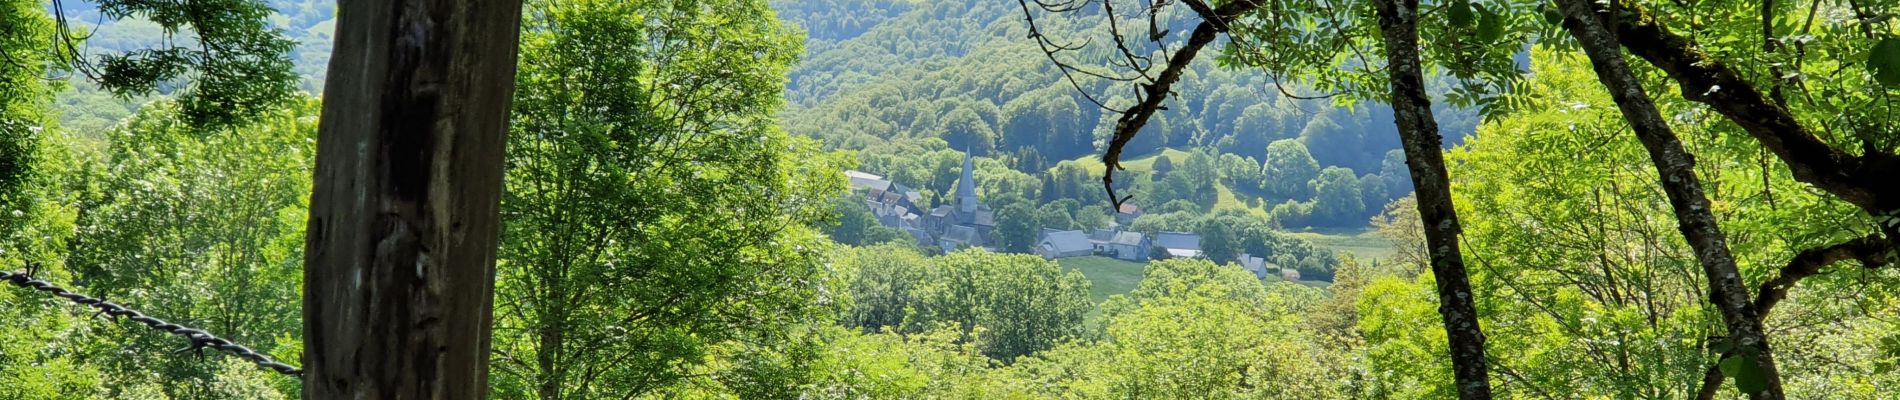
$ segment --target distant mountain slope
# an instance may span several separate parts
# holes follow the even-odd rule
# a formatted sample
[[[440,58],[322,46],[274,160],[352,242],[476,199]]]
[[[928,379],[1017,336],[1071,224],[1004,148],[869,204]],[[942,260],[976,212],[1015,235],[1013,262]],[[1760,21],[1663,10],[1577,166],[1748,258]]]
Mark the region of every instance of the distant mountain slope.
[[[1064,81],[1030,39],[1018,5],[1012,1],[956,0],[910,2],[886,0],[774,0],[783,17],[806,28],[811,37],[803,62],[792,73],[788,100],[792,103],[781,119],[790,132],[822,138],[832,147],[862,149],[893,140],[943,138],[953,148],[1035,160],[1067,159],[1096,153],[1113,120]],[[1181,99],[1156,118],[1129,151],[1144,153],[1167,147],[1210,147],[1247,157],[1264,158],[1266,145],[1276,139],[1298,139],[1307,145],[1321,164],[1349,167],[1360,173],[1377,173],[1388,151],[1399,147],[1388,107],[1367,104],[1354,110],[1335,108],[1325,102],[1294,100],[1281,96],[1269,78],[1257,72],[1220,69],[1204,58],[1197,63],[1176,90]],[[1473,112],[1443,109],[1442,124],[1447,137],[1456,141],[1476,126]],[[1129,101],[1126,86],[1112,87],[1102,82],[1084,82],[1084,91],[1107,95],[1111,103]],[[1088,26],[1072,26],[1068,21],[1040,19],[1046,33],[1081,38]],[[1017,168],[1030,171],[1049,165],[1034,163]]]
[[[334,22],[335,0],[265,0],[266,4],[278,12],[271,20],[285,35],[300,44],[290,52],[295,72],[304,77],[302,88],[313,93],[320,93],[331,50]],[[91,32],[84,42],[84,51],[96,53],[115,53],[156,47],[168,39],[157,24],[137,18],[113,20],[102,15],[92,2],[79,0],[58,0],[62,13],[74,26]],[[191,43],[193,35],[189,32],[183,32],[170,39],[181,43]]]

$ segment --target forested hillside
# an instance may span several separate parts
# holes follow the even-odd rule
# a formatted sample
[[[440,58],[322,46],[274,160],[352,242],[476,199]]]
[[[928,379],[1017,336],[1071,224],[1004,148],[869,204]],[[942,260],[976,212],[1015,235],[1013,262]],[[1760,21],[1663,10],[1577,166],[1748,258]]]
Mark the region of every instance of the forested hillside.
[[[391,63],[354,62],[370,52],[333,51],[332,37],[390,27],[338,25],[338,15],[389,15],[406,1],[337,3],[322,0],[0,0],[0,399],[290,399],[353,386],[361,399],[472,392],[500,399],[1896,399],[1900,382],[1900,133],[1889,115],[1900,92],[1900,25],[1894,0],[1827,2],[1508,0],[1174,1],[1086,0],[523,0],[517,46],[486,46],[492,79],[419,81],[477,50],[428,48]],[[401,46],[439,42],[437,16],[423,12],[381,36]],[[460,172],[449,166],[494,168],[491,184],[416,184]],[[389,312],[341,323],[321,317],[346,303]],[[463,327],[466,363],[446,363],[448,325]],[[414,376],[459,368],[477,377],[406,386]],[[442,96],[473,84],[507,88],[513,96]],[[378,93],[344,81],[388,78],[406,89]],[[377,228],[364,237],[340,226],[337,209]],[[1083,77],[1072,64],[1129,73],[1120,80]],[[476,246],[482,222],[498,229],[486,244],[457,253],[427,246]],[[381,181],[337,171],[373,167],[398,177]],[[369,249],[337,262],[336,243]],[[336,374],[369,365],[391,376]],[[436,296],[457,282],[469,297]]]
[[[1046,202],[1068,197],[1090,205],[1106,199],[1095,179],[1066,168],[1064,161],[1084,166],[1102,150],[1115,121],[1081,93],[1099,94],[1104,103],[1126,105],[1133,98],[1103,80],[1083,81],[1080,90],[1066,82],[1028,36],[1019,5],[1009,1],[966,0],[917,2],[877,0],[775,1],[783,17],[808,31],[807,54],[792,72],[787,92],[791,106],[781,114],[787,131],[823,139],[828,148],[858,150],[868,172],[908,177],[917,166],[885,159],[928,159],[934,150],[970,151],[1008,167],[978,181],[1042,180],[1042,184],[1023,184],[1016,194]],[[1313,90],[1290,83],[1282,85],[1258,70],[1223,68],[1210,58],[1196,61],[1174,93],[1181,100],[1149,125],[1127,150],[1138,155],[1158,154],[1165,148],[1202,153],[1221,166],[1202,182],[1163,182],[1161,174],[1132,181],[1136,202],[1151,207],[1186,198],[1206,212],[1215,208],[1215,179],[1232,200],[1221,208],[1255,209],[1264,217],[1278,206],[1277,223],[1290,229],[1309,226],[1360,227],[1387,202],[1409,191],[1390,108],[1375,103],[1343,108],[1326,99],[1302,100],[1285,96],[1282,92],[1313,94]],[[1476,126],[1476,112],[1440,107],[1441,129],[1453,145]],[[1054,21],[1042,28],[1052,35],[1102,30],[1083,22]],[[1354,181],[1351,196],[1335,190],[1332,201],[1316,198],[1314,188],[1339,184],[1347,177]],[[949,188],[920,178],[910,185],[927,193]],[[1363,197],[1344,205],[1338,197]]]

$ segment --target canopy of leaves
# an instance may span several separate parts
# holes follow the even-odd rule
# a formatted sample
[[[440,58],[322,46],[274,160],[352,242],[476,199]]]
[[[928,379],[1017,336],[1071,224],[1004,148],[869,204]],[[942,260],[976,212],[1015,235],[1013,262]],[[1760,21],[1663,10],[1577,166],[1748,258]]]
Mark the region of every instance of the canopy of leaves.
[[[796,36],[780,24],[761,0],[702,2],[529,2],[524,29],[502,208],[506,231],[499,256],[494,361],[496,394],[505,397],[575,398],[622,397],[655,392],[700,374],[708,357],[759,352],[740,343],[797,343],[783,338],[785,327],[812,319],[813,286],[808,285],[823,247],[811,227],[834,211],[829,195],[842,190],[840,159],[813,153],[816,144],[785,136],[772,122],[786,70],[798,51]],[[726,380],[752,376],[732,371]]]

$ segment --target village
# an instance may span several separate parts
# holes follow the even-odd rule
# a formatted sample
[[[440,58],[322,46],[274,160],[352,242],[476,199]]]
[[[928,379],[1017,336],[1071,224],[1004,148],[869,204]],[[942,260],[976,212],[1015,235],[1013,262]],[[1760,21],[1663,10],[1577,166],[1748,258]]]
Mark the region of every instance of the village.
[[[854,170],[845,171],[853,195],[861,195],[865,205],[881,226],[903,231],[921,247],[945,253],[963,249],[980,249],[993,252],[1002,252],[995,238],[997,213],[977,196],[973,156],[965,151],[959,178],[950,201],[933,207],[924,204],[924,195],[913,188],[869,172]],[[1194,232],[1142,232],[1125,229],[1144,214],[1138,205],[1125,203],[1113,212],[1113,219],[1107,227],[1088,230],[1042,229],[1031,252],[1048,260],[1076,257],[1099,256],[1140,263],[1154,259],[1175,258],[1196,259],[1205,257],[1201,249],[1203,236]],[[1284,268],[1258,256],[1243,253],[1238,255],[1235,264],[1262,279],[1272,275],[1288,281],[1300,281],[1300,272],[1293,268]]]

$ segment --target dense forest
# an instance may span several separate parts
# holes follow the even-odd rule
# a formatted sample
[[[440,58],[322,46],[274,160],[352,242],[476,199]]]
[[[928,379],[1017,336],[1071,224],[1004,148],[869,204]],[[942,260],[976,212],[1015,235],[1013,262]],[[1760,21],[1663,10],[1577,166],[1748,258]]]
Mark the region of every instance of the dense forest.
[[[488,331],[483,393],[498,399],[1189,398],[1404,399],[1430,398],[1891,399],[1900,387],[1900,216],[1900,135],[1891,122],[1892,98],[1900,88],[1900,32],[1892,0],[1817,2],[1509,0],[1262,2],[1243,0],[524,0],[506,124]],[[306,377],[277,371],[31,288],[35,278],[223,337],[290,365],[309,366],[313,188],[321,187],[319,131],[336,113],[325,101],[340,28],[338,4],[319,0],[0,0],[0,274],[0,362],[0,399],[282,399],[308,396]],[[952,237],[956,225],[984,237]]]
[[[1095,176],[1088,173],[1114,126],[1114,117],[1082,94],[1108,92],[1101,100],[1109,104],[1132,102],[1127,93],[1109,90],[1108,82],[1094,81],[1079,89],[1066,83],[1031,40],[1018,4],[1007,1],[949,1],[917,2],[867,0],[859,1],[781,1],[774,4],[782,16],[808,32],[806,56],[791,73],[782,120],[788,132],[822,139],[829,149],[857,150],[864,170],[909,183],[933,200],[955,177],[953,155],[968,151],[985,158],[979,164],[985,197],[1019,196],[1037,204],[1072,198],[1088,206],[1107,203]],[[1192,171],[1170,181],[1162,172],[1127,181],[1140,204],[1150,208],[1185,199],[1203,213],[1221,207],[1247,211],[1286,227],[1360,227],[1384,205],[1410,191],[1389,107],[1373,103],[1343,108],[1328,101],[1287,97],[1280,90],[1311,92],[1292,83],[1281,84],[1260,70],[1218,67],[1212,58],[1194,62],[1174,95],[1181,100],[1152,123],[1128,146],[1131,153],[1169,159],[1168,164],[1214,169]],[[1478,124],[1475,109],[1440,107],[1445,135],[1453,145]],[[1100,30],[1087,20],[1042,27],[1052,34]],[[1166,156],[1165,148],[1195,154],[1188,159]]]

